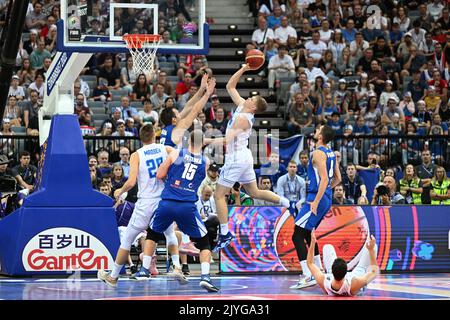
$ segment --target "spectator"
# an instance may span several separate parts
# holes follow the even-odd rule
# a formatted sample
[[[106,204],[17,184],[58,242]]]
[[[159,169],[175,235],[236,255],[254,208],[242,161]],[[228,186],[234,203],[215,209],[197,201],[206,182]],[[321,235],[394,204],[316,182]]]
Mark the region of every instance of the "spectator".
[[[431,121],[432,119],[430,113],[426,110],[426,106],[425,101],[421,100],[420,99],[417,103],[417,111],[414,115],[414,117],[418,119],[418,124],[417,124],[419,128],[424,128],[425,133],[427,133],[429,128],[431,127]]]
[[[10,88],[9,86],[8,96],[15,96],[17,100],[21,101],[24,100],[25,96],[25,92],[22,86],[19,86],[19,81],[20,79],[18,75],[13,75],[12,78]]]
[[[381,111],[379,107],[378,106],[378,102],[377,97],[375,93],[369,93],[369,98],[367,107],[363,108],[361,111],[361,116],[363,116],[365,121],[365,124],[372,130],[373,130],[379,126],[381,122]]]
[[[295,66],[293,60],[291,56],[287,55],[287,46],[281,45],[278,49],[278,54],[272,57],[269,62],[268,66],[269,72],[268,78],[269,88],[269,95],[274,95],[274,88],[275,80],[280,77],[285,76],[295,77]]]
[[[373,84],[368,83],[368,75],[365,73],[361,73],[361,77],[359,82],[354,91],[354,99],[355,99],[359,109],[366,107],[368,102],[369,94],[371,92],[373,92],[374,88]]]
[[[51,55],[49,51],[45,49],[45,45],[44,41],[40,40],[39,39],[37,43],[38,44],[37,46],[30,55],[30,59],[31,67],[35,70],[43,68],[43,66],[45,58],[51,58]]]
[[[159,117],[158,113],[154,110],[153,109],[153,105],[150,99],[146,98],[143,102],[143,110],[138,111],[138,115],[140,120],[140,124],[143,125],[150,123],[155,126],[157,126],[158,125]]]
[[[261,190],[272,190],[272,185],[270,177],[265,176],[261,176],[263,177],[260,177],[259,188]],[[277,206],[277,204],[264,200],[259,199],[255,199],[253,205],[256,206]]]
[[[338,112],[333,112],[331,115],[331,119],[328,120],[327,125],[331,127],[335,132],[336,135],[342,135],[345,124],[344,120],[342,119],[340,119],[340,113]]]
[[[313,59],[316,64],[321,58],[323,54],[327,49],[327,45],[322,41],[320,39],[320,34],[317,30],[312,33],[312,40],[306,42],[305,45],[305,49],[306,47],[308,57],[314,58]]]
[[[409,20],[408,14],[405,7],[401,6],[397,9],[397,14],[393,19],[393,23],[397,23],[399,26],[400,31],[405,32],[409,30],[410,22],[410,18]]]
[[[12,173],[13,177],[17,180],[18,185],[17,186],[19,191],[23,189],[25,190],[25,195],[27,195],[33,191],[35,182],[36,182],[36,178],[37,168],[30,164],[30,153],[27,151],[22,151],[19,156],[20,163],[12,169]]]
[[[95,128],[91,125],[92,121],[92,117],[90,113],[87,113],[83,112],[82,114],[81,112],[78,118],[78,119],[80,126],[81,131],[83,136],[94,136],[95,134]]]
[[[120,70],[117,69],[113,67],[113,57],[111,56],[107,56],[104,61],[104,66],[100,68],[98,75],[99,78],[103,78],[107,80],[108,84],[108,89],[111,90],[116,90],[120,88]]]
[[[356,35],[357,31],[355,28],[355,24],[353,20],[352,19],[348,19],[346,24],[346,28],[342,30],[342,34],[345,41],[348,44],[355,40]]]
[[[397,188],[395,178],[390,176],[386,176],[383,181],[383,183],[377,186],[374,191],[374,194],[371,205],[382,205],[386,206],[398,204],[405,204],[405,199],[400,193],[396,191]]]
[[[304,18],[306,19],[303,19],[302,24],[300,30],[297,31],[297,36],[301,43],[304,44],[309,41],[312,40],[312,33],[311,26],[308,19]]]
[[[39,99],[39,95],[37,91],[31,91],[29,95],[30,99],[24,108],[24,124],[27,129],[27,135],[39,135],[39,121],[38,112],[42,105],[42,100]]]
[[[304,179],[306,183],[307,188],[308,186],[309,181],[308,174],[308,168],[309,158],[309,154],[307,150],[302,150],[299,155],[299,158],[300,162],[297,167],[297,175]]]
[[[169,97],[164,91],[165,89],[164,84],[160,83],[159,82],[156,86],[156,88],[155,92],[150,98],[151,101],[156,111],[160,110],[163,106],[165,103],[166,99],[170,98]]]
[[[272,151],[269,157],[269,162],[261,165],[260,172],[262,176],[266,176],[270,178],[273,189],[276,190],[277,188],[277,182],[278,180],[281,176],[286,174],[287,172],[286,166],[282,163],[280,161],[280,157],[278,153],[274,151]]]
[[[128,96],[122,96],[121,99],[121,104],[120,108],[121,112],[121,119],[126,120],[129,118],[133,118],[139,121],[139,116],[136,108],[131,106],[130,104],[130,100]]]
[[[441,107],[439,109],[439,114],[441,117],[442,121],[447,122],[445,123],[450,124],[450,99],[446,102],[448,103],[442,103]]]
[[[270,29],[274,30],[280,26],[281,24],[282,14],[282,10],[280,6],[274,6],[273,10],[273,14],[268,16],[267,19],[267,25]]]
[[[441,26],[442,29],[446,30],[450,29],[450,22],[449,9],[445,7],[444,7],[442,11],[442,14],[440,18],[438,20],[437,18],[436,24]]]
[[[426,107],[427,111],[431,114],[438,113],[439,111],[439,107],[441,103],[441,98],[437,92],[435,87],[431,85],[428,88],[428,90],[424,100],[425,102]]]
[[[145,75],[143,74],[139,74],[135,83],[133,86],[131,96],[133,100],[139,100],[143,101],[145,99],[150,99],[151,95],[151,88],[149,84],[147,83],[147,79]]]
[[[112,167],[110,163],[109,162],[109,152],[105,150],[102,150],[97,153],[98,167],[97,165],[98,170],[100,173],[100,177],[102,177],[111,173],[112,169]],[[111,186],[111,181],[110,183],[110,188]]]
[[[112,192],[113,192],[118,189],[121,188],[126,181],[127,180],[124,174],[124,171],[121,165],[117,163],[116,163],[112,165],[112,177],[111,181],[112,185]]]
[[[0,151],[2,155],[2,156],[6,157],[6,154],[9,158],[13,156],[16,150],[16,145],[14,140],[6,138],[0,140]],[[11,122],[9,118],[4,118],[2,124],[0,134],[0,136],[14,136],[15,134],[11,129]],[[0,164],[0,168],[3,168],[3,165]],[[2,172],[0,169],[0,177]],[[0,160],[1,162],[5,162],[1,159]]]
[[[387,79],[388,81],[387,76],[383,69],[382,70],[381,66],[376,59],[371,62],[371,69],[368,75],[369,75],[369,83],[373,84],[375,88],[375,91],[379,96],[385,86]]]
[[[333,96],[333,102],[337,107],[340,113],[343,114],[353,113],[353,110],[350,111],[349,108],[351,96],[351,92],[347,89],[347,81],[344,79],[339,79],[338,84],[337,90],[334,91]]]
[[[422,200],[422,204],[431,204],[430,191],[430,186],[432,179],[435,174],[437,167],[436,165],[432,163],[431,158],[431,152],[428,150],[423,150],[421,155],[422,159],[422,164],[416,167],[417,176],[422,180],[423,186]]]
[[[337,106],[333,104],[333,100],[331,95],[327,93],[324,100],[325,100],[324,104],[317,109],[317,118],[319,123],[326,122],[330,120],[332,121],[331,116],[334,112],[339,113]]]
[[[155,92],[157,92],[156,91],[158,84],[162,84],[164,87],[164,93],[169,96],[175,96],[175,89],[171,81],[169,80],[168,79],[167,72],[160,70],[162,71],[158,71],[158,78],[155,80],[158,81],[154,84],[153,89],[152,91]]]
[[[185,18],[182,14],[178,14],[176,20],[176,24],[171,30],[171,34],[170,39],[176,43],[179,43],[180,40],[183,36],[183,26],[185,23]]]
[[[415,137],[411,139],[406,139],[403,144],[403,164],[412,163],[418,164],[418,161],[420,149],[420,143],[416,136],[417,136],[417,127],[415,123],[411,122],[410,121],[407,125],[406,135],[413,136]]]
[[[277,28],[276,29],[274,33],[274,39],[277,45],[287,45],[287,43],[288,37],[292,37],[296,39],[297,39],[297,34],[295,29],[289,25],[288,17],[284,16],[281,19],[281,25]]]
[[[434,78],[427,82],[430,87],[433,86],[436,90],[437,94],[438,94],[442,101],[447,101],[448,89],[448,83],[443,78],[442,80],[441,73],[436,68],[433,72],[433,77]]]
[[[191,83],[191,87],[190,87],[188,92],[180,97],[179,101],[178,99],[177,108],[178,110],[182,110],[188,101],[196,94],[198,90],[198,86],[194,83]]]
[[[371,68],[371,64],[374,59],[373,54],[373,49],[369,47],[368,48],[364,50],[363,56],[359,59],[357,64],[357,68],[361,69],[362,72],[368,73],[372,70]]]
[[[178,82],[176,86],[176,95],[178,101],[182,95],[186,94],[189,90],[191,86],[192,82],[192,75],[189,73],[185,73],[183,77],[183,80]]]
[[[39,33],[37,29],[31,29],[30,32],[29,39],[24,42],[23,46],[28,55],[31,55],[32,52],[37,49],[38,45],[38,40],[40,40],[39,36],[38,38],[38,33]]]
[[[342,53],[343,50],[346,46],[343,39],[341,30],[337,29],[334,33],[332,33],[330,40],[328,43],[328,50],[331,50],[335,63],[339,64]]]
[[[445,169],[440,166],[436,166],[435,173],[433,178],[431,181],[431,187],[432,189],[430,193],[431,199],[431,205],[450,205],[450,179],[446,175]]]
[[[112,134],[113,130],[113,126],[112,122],[109,122],[112,120],[107,120],[102,124],[100,132],[95,136],[100,137],[110,137]],[[96,150],[103,149],[112,149],[112,141],[110,140],[97,140],[96,149]],[[98,163],[97,159],[96,160]],[[100,173],[99,176],[101,175]]]
[[[313,114],[312,112],[313,106],[311,102],[307,96],[307,102],[301,92],[297,92],[294,97],[294,101],[295,101],[293,105],[291,105],[289,117],[288,130],[289,134],[293,135],[302,131],[300,130],[305,127],[311,126],[313,119]]]
[[[309,82],[313,82],[318,78],[316,77],[321,77],[327,82],[328,78],[321,69],[314,66],[314,60],[312,57],[308,57],[307,59],[306,57],[306,63],[307,67],[304,70],[305,73]]]
[[[441,2],[441,0],[433,0],[432,2],[427,5],[427,11],[430,15],[433,20],[436,21],[441,16],[444,6]]]
[[[74,112],[77,116],[80,116],[82,114],[92,114],[92,113],[89,107],[85,106],[85,97],[84,95],[80,93],[81,94],[76,95],[75,101]]]
[[[15,127],[19,127],[22,126],[22,117],[19,106],[18,106],[16,97],[14,96],[9,96],[8,98],[8,102],[5,109],[3,116],[3,119],[8,118],[10,121],[11,126]]]
[[[421,79],[421,71],[418,69],[412,73],[412,79],[407,85],[407,91],[411,92],[412,98],[412,99],[416,104],[419,100],[423,100],[425,96],[426,90],[428,87],[426,82]]]
[[[406,204],[422,204],[421,197],[423,190],[423,184],[420,178],[418,177],[412,164],[407,164],[405,168],[405,174],[403,178],[399,181],[400,188],[400,192],[405,198]]]
[[[381,118],[381,123],[384,124],[388,125],[392,124],[393,120],[394,114],[398,115],[400,119],[400,123],[404,128],[405,124],[405,116],[402,109],[398,106],[398,98],[394,97],[390,97],[387,101],[387,105],[383,109],[383,114]]]
[[[138,137],[139,135],[137,128],[135,127],[135,123],[134,119],[130,117],[131,118],[127,118],[127,120],[125,122],[125,129],[126,131],[131,133],[133,136]]]
[[[35,79],[35,81],[30,84],[28,90],[29,91],[36,91],[39,93],[39,97],[42,98],[44,97],[45,79],[43,74],[37,73]]]
[[[280,177],[277,182],[277,194],[288,199],[291,203],[294,202],[296,203],[299,202],[302,204],[306,202],[306,184],[305,180],[297,175],[297,163],[293,160],[291,160],[288,165],[288,169],[286,174]]]
[[[210,164],[207,171],[207,175],[203,181],[202,182],[198,190],[198,195],[201,196],[204,188],[207,186],[211,189],[214,194],[216,188],[219,176],[219,166],[215,163],[211,163],[213,164]]]
[[[363,179],[357,174],[356,166],[352,163],[348,163],[346,167],[346,174],[342,180],[342,184],[344,188],[345,194],[347,199],[351,201],[355,205],[360,197],[367,198],[367,191],[366,186]]]
[[[332,204],[337,205],[349,205],[353,204],[353,202],[345,198],[345,191],[343,186],[341,182],[340,184],[336,185],[333,191],[333,193]]]
[[[99,85],[95,87],[93,91],[93,95],[92,99],[95,101],[100,101],[107,102],[112,101],[112,96],[108,88],[108,82],[107,80],[102,78],[97,78],[98,84]]]
[[[121,70],[121,81],[124,89],[127,89],[131,95],[133,88],[133,87],[136,81],[138,75],[133,71],[133,59],[130,55],[127,58],[126,64]]]
[[[27,14],[26,17],[25,23],[28,30],[35,29],[33,28],[40,29],[44,27],[45,27],[47,23],[45,14],[42,13],[42,5],[39,1],[35,1],[33,5],[33,11]]]
[[[258,49],[262,51],[264,50],[264,46],[266,43],[268,38],[275,39],[275,37],[274,33],[272,29],[267,27],[267,23],[266,19],[262,16],[258,16],[258,28],[254,31],[252,35],[251,44],[247,45],[247,50],[254,49]]]
[[[26,59],[23,59],[21,69],[18,70],[17,74],[19,77],[19,84],[24,86],[27,87],[34,81],[35,75],[35,71],[32,69],[30,61],[27,57]]]
[[[211,103],[209,107],[205,110],[206,119],[208,122],[212,122],[216,117],[216,113],[218,108],[220,107],[220,103],[219,98],[216,94],[212,94],[214,95],[211,95]]]
[[[379,36],[375,45],[373,46],[374,58],[378,60],[380,64],[386,62],[386,59],[392,57],[392,52],[390,48],[386,43],[386,41],[384,37],[383,36]]]
[[[196,204],[199,213],[203,221],[208,232],[208,236],[211,244],[214,244],[216,241],[218,228],[220,223],[219,222],[212,190],[209,186],[205,186],[202,191]]]
[[[250,196],[245,193],[241,191],[241,185],[237,181],[234,186],[231,188],[230,193],[228,197],[228,205],[233,206],[252,206],[253,204],[253,200]]]
[[[213,128],[218,130],[223,134],[221,135],[225,135],[228,124],[228,120],[225,117],[225,113],[224,108],[223,108],[219,106],[216,111],[215,115],[215,119],[212,121],[211,122]]]
[[[394,53],[401,43],[401,41],[404,35],[405,31],[401,31],[400,28],[400,24],[394,22],[389,33],[389,38],[390,44],[394,51]]]
[[[117,137],[131,137],[134,135],[130,132],[126,131],[126,128],[125,121],[121,119],[120,118],[117,122],[117,126],[116,131],[112,135],[112,136]],[[132,141],[128,139],[127,140],[123,139],[119,140],[114,140],[115,146],[114,150],[119,150],[121,146],[122,147],[124,146],[126,147],[130,150],[132,149],[131,146]]]
[[[128,178],[130,169],[130,165],[129,161],[130,159],[130,151],[128,148],[124,147],[122,147],[121,149],[120,147],[119,153],[120,161],[114,164],[117,164],[121,166],[123,171],[123,176],[126,178]]]

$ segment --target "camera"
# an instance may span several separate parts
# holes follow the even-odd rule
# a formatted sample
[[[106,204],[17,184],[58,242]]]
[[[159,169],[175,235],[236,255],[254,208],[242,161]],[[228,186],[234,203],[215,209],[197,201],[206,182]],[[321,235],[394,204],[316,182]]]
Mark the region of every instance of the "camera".
[[[233,189],[236,191],[239,191],[240,189],[240,184],[241,183],[237,182],[233,185]]]
[[[376,189],[378,196],[380,196],[389,195],[389,190],[385,185],[381,185],[376,188]]]

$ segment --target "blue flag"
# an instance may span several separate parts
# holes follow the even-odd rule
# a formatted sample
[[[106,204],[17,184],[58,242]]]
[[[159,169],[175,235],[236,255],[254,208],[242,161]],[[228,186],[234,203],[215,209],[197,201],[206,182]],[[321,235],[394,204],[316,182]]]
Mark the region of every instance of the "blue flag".
[[[372,200],[373,195],[376,184],[379,182],[381,173],[379,168],[375,168],[377,169],[359,170],[358,172],[359,176],[363,179],[366,186],[367,192],[367,198],[369,202],[369,204]]]

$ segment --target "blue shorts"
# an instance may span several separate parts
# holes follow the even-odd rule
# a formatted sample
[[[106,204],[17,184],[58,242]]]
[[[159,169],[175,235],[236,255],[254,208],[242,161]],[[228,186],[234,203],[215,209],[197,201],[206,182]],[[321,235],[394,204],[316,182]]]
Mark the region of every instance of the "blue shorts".
[[[306,199],[306,203],[302,207],[300,211],[297,215],[295,219],[295,224],[300,227],[311,231],[312,229],[317,228],[321,221],[324,217],[329,211],[331,207],[332,201],[330,196],[324,194],[318,206],[317,211],[317,215],[314,215],[311,211],[309,202],[313,202],[316,196],[315,194],[308,194]]]
[[[187,202],[171,200],[161,200],[149,224],[150,229],[158,233],[163,233],[174,221],[181,231],[192,238],[202,238],[207,234],[207,230],[203,222],[194,202]]]

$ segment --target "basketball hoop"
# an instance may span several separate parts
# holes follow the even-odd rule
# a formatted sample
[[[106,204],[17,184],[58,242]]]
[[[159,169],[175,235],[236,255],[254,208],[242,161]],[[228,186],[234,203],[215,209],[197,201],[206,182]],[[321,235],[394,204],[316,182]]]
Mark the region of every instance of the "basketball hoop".
[[[153,74],[154,70],[154,62],[159,45],[161,41],[161,35],[139,34],[128,34],[123,36],[123,40],[125,41],[133,60],[133,66],[132,71],[137,75],[144,73],[145,75],[149,74]]]

